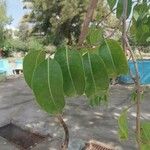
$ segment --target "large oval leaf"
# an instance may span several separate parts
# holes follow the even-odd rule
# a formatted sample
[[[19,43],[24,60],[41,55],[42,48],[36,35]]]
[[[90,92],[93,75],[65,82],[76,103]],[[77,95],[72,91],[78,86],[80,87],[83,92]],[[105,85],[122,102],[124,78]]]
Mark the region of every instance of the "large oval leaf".
[[[64,82],[64,86],[63,84],[65,94],[68,96],[81,95],[84,93],[85,87],[85,83],[84,70],[83,65],[82,58],[79,52],[75,50],[70,50],[64,47],[60,49],[59,48],[59,52],[58,50],[55,55],[55,59],[60,65],[62,70]]]
[[[87,53],[83,55],[83,59],[85,72],[86,80],[86,86],[85,93],[90,100],[92,105],[96,105],[100,104],[100,98],[104,96],[105,95],[109,85],[109,79],[107,73],[106,68],[103,61],[98,55],[89,53]]]
[[[128,67],[127,60],[123,51],[123,50],[117,41],[109,39],[110,40],[105,40],[103,44],[100,46],[99,53],[100,57],[102,58],[107,68],[108,73],[110,77],[116,77],[117,75],[126,74],[128,73]]]
[[[46,60],[45,60],[41,63],[38,66],[35,70],[35,71],[32,82],[32,86],[34,94],[35,94],[37,103],[41,106],[42,109],[51,114],[56,114],[61,113],[65,105],[64,95],[63,90],[63,81],[62,72],[60,67],[58,63],[54,60],[50,60],[50,58]]]
[[[33,76],[35,69],[41,62],[45,60],[45,52],[43,51],[30,51],[25,57],[23,63],[23,71],[25,80],[30,88],[32,88],[31,82],[32,83]]]
[[[116,11],[117,18],[121,19],[119,18],[122,16],[123,12],[123,1],[125,0],[119,0],[117,6],[117,13]],[[128,0],[127,13],[127,18],[130,16],[132,8],[132,0]]]

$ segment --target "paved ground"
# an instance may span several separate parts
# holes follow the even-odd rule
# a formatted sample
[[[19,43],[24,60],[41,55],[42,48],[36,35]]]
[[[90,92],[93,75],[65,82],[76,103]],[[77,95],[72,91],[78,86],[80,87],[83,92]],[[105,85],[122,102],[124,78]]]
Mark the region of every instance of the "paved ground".
[[[69,127],[70,133],[70,143],[69,150],[79,150],[86,140],[87,141],[93,139],[114,145],[116,149],[125,150],[132,150],[136,149],[136,145],[134,141],[134,133],[132,129],[135,127],[135,110],[131,109],[129,112],[129,124],[131,129],[130,134],[130,141],[124,142],[120,142],[118,138],[117,131],[117,118],[120,112],[123,108],[123,106],[130,104],[130,95],[132,88],[128,88],[124,86],[116,85],[111,88],[110,96],[109,101],[109,105],[99,108],[92,108],[88,106],[87,102],[85,97],[79,97],[67,100],[67,104],[64,112],[64,116],[65,120]],[[26,128],[34,132],[37,132],[43,134],[49,134],[50,138],[41,143],[37,144],[32,150],[58,150],[58,146],[63,136],[63,131],[54,117],[48,115],[44,112],[39,109],[34,100],[31,90],[28,88],[23,79],[19,78],[20,79],[13,79],[0,83],[0,127],[10,122],[12,122],[22,127],[22,128]],[[145,93],[145,100],[142,105],[142,112],[143,110],[142,119],[145,120],[150,120],[150,103],[149,99],[150,95],[148,88]],[[18,150],[16,147],[2,138],[0,138],[0,150]]]

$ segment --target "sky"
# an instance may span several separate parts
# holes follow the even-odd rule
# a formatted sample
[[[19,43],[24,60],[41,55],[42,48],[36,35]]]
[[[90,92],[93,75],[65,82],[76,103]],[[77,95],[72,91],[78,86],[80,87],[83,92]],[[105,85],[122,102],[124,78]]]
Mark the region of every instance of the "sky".
[[[10,26],[12,28],[17,28],[21,19],[24,14],[25,14],[26,10],[23,9],[23,2],[22,4],[21,0],[6,0],[7,8],[7,13],[9,17],[10,15],[13,19],[12,24],[8,26]]]

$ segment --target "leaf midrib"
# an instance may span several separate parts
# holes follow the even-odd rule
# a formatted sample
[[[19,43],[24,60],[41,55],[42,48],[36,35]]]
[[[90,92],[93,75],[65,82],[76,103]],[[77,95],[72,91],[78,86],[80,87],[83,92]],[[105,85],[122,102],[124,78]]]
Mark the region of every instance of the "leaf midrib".
[[[55,106],[58,113],[59,110],[56,104],[53,96],[52,93],[51,89],[49,76],[50,72],[49,67],[49,63],[50,61],[48,57],[47,64],[47,68],[48,72],[47,76],[48,82],[48,87],[50,95]]]
[[[40,51],[36,58],[36,62],[33,70],[32,77],[30,82],[31,84],[31,89],[33,86],[33,79],[36,69],[38,62],[39,56],[40,56],[42,51]]]
[[[88,52],[88,57],[90,68],[90,70],[93,82],[95,90],[95,94],[97,90],[96,86],[96,84],[93,74],[92,67],[90,58],[90,54]]]
[[[108,44],[106,40],[105,41],[107,47],[108,51],[108,52],[111,58],[113,67],[115,70],[116,73],[117,71],[117,69],[114,63],[114,59],[113,59],[111,51]]]
[[[70,71],[69,60],[68,56],[69,58],[68,53],[68,49],[66,47],[66,60],[68,71],[71,81],[71,82],[73,86],[73,88],[76,94],[77,94],[76,91],[75,85],[72,78],[71,72]]]

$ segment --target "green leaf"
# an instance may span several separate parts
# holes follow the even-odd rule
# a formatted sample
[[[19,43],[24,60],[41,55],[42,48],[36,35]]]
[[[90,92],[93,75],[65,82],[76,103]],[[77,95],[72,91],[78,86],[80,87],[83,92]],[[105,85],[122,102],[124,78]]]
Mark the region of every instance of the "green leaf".
[[[138,18],[137,21],[133,18],[132,21],[132,25],[130,29],[131,34],[133,42],[134,42],[138,45],[148,45],[150,42],[146,40],[150,37],[150,28],[148,20],[148,17],[147,19],[145,18],[141,19],[143,18]]]
[[[97,55],[93,53],[87,53],[83,55],[83,60],[85,73],[86,79],[86,87],[85,92],[86,96],[90,99],[90,103],[93,105],[99,104],[100,100],[99,98],[105,95],[106,95],[109,85],[109,80],[108,75],[106,69],[106,67],[102,59]],[[93,101],[95,102],[92,102]],[[92,104],[93,103],[95,104]]]
[[[35,69],[39,64],[45,60],[45,52],[43,51],[30,51],[25,57],[23,63],[23,71],[25,80],[30,88],[32,88],[32,83],[33,75],[35,71]]]
[[[117,10],[116,14],[118,19],[120,19],[121,15],[122,17],[123,11],[123,1],[125,0],[119,0],[117,6]],[[132,9],[132,0],[128,0],[127,13],[127,19],[129,17]]]
[[[92,45],[98,45],[102,42],[103,38],[102,29],[98,29],[94,27],[91,27],[88,32],[88,34],[86,38],[88,43],[90,43]]]
[[[60,67],[58,63],[54,60],[50,60],[50,58],[48,58],[38,65],[38,66],[35,70],[34,76],[33,77],[32,86],[34,94],[35,94],[37,103],[40,105],[43,110],[50,114],[57,114],[61,113],[65,105],[64,95],[63,90],[63,81],[62,72]]]
[[[146,145],[149,145],[150,148],[150,122],[142,122],[141,125],[141,142]]]
[[[141,144],[141,150],[150,150],[150,144]]]
[[[79,52],[75,50],[70,50],[64,47],[61,47],[63,48],[56,52],[55,56],[55,60],[60,64],[62,70],[64,82],[63,88],[64,86],[64,91],[67,96],[82,95],[84,93],[85,89],[85,81],[84,70],[83,65],[82,58]]]
[[[113,9],[116,3],[116,0],[107,0],[109,6],[111,10]]]
[[[134,90],[131,94],[131,99],[134,103],[137,99],[137,92],[135,91]]]
[[[105,40],[103,44],[100,46],[99,51],[99,55],[103,60],[106,66],[108,73],[110,77],[115,77],[122,74],[127,74],[128,72],[128,65],[127,60],[122,48],[121,47],[117,41],[110,39],[109,40]]]
[[[128,111],[124,110],[119,117],[118,120],[119,131],[118,131],[120,139],[125,140],[129,139],[128,138],[128,125],[127,116],[127,112]]]
[[[138,4],[134,7],[133,14],[134,18],[137,20],[136,18],[140,18],[138,17],[142,18],[146,16],[146,14],[147,16],[150,9],[150,7],[146,4],[148,3],[140,3],[142,4]],[[135,14],[136,14],[136,15],[135,16]]]
[[[101,92],[102,96],[96,96],[95,94],[95,97],[90,99],[89,103],[92,107],[99,106],[103,104],[107,104],[108,100],[108,98],[107,91],[102,93]]]

